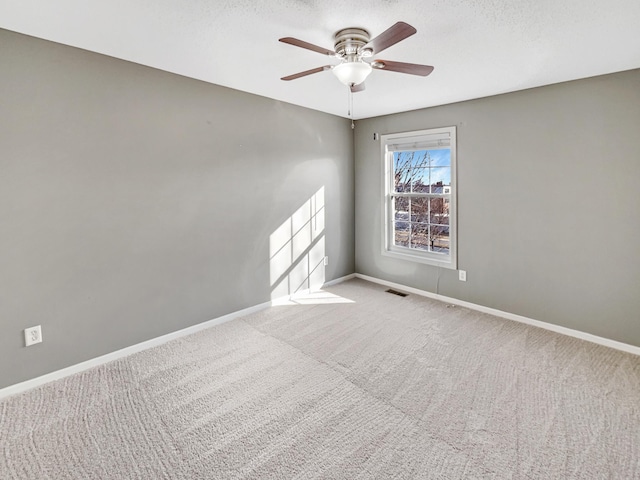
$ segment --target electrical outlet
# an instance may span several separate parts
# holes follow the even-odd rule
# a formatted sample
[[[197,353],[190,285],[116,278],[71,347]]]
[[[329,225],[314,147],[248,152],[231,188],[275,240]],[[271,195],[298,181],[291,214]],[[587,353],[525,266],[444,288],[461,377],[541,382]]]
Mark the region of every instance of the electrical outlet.
[[[25,346],[30,346],[42,342],[42,337],[41,326],[39,325],[37,326],[31,327],[24,330],[25,342]]]
[[[324,259],[324,264],[326,267],[329,263],[329,259],[328,256],[325,256]]]
[[[462,281],[466,281],[466,271],[464,270],[459,270],[459,280]]]

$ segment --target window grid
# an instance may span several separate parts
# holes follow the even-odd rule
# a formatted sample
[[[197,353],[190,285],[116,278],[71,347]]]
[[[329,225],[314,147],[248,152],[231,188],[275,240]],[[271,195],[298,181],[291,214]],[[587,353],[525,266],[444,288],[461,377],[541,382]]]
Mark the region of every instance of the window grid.
[[[393,233],[394,245],[401,247],[418,249],[441,254],[448,254],[450,233],[449,228],[450,221],[449,208],[445,202],[451,203],[448,194],[391,194],[393,213]],[[406,219],[399,216],[400,211],[396,208],[398,199],[409,199]],[[414,214],[414,199],[427,199],[425,212]],[[402,225],[406,224],[408,232],[406,242],[399,240],[403,236],[398,234],[397,224]],[[431,200],[442,200],[442,207],[433,209]],[[418,235],[424,235],[427,239],[426,243],[415,240]],[[420,217],[424,218],[427,221],[420,221]],[[414,225],[416,232],[414,236]]]
[[[444,206],[450,203],[451,181],[450,150],[442,149],[438,159],[435,155],[435,150],[396,151],[391,155],[393,183],[391,197],[391,202],[394,220],[391,238],[395,247],[426,251],[437,254],[449,254],[449,229],[444,226],[449,224],[448,210]],[[407,219],[402,218],[402,210],[398,206],[400,198],[407,198]],[[440,200],[439,208],[435,210],[431,207],[436,205],[434,201]],[[432,221],[437,214],[440,224]],[[443,193],[446,187],[449,193]],[[434,175],[435,170],[441,175]],[[425,200],[419,203],[415,200]]]

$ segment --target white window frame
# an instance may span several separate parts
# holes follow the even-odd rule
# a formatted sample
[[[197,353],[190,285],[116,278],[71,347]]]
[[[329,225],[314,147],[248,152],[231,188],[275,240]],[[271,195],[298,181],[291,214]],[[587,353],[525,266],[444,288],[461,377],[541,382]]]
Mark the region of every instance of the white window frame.
[[[382,209],[382,255],[395,258],[451,269],[457,269],[457,173],[456,126],[381,135],[381,154],[383,162]],[[406,151],[422,149],[433,150],[448,147],[451,151],[451,192],[447,194],[416,194],[416,196],[449,198],[449,254],[425,251],[403,246],[394,245],[394,223],[393,200],[394,194],[393,155],[394,151]]]

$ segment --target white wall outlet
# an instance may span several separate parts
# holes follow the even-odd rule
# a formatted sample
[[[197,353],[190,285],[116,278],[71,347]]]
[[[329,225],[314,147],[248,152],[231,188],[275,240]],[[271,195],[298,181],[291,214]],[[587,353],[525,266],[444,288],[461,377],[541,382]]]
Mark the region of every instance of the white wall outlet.
[[[466,271],[464,270],[459,270],[459,280],[462,281],[466,281],[467,277],[466,275]]]
[[[25,346],[30,346],[42,342],[42,337],[41,326],[39,325],[37,326],[31,327],[24,330],[25,340]]]
[[[327,256],[324,257],[324,262],[323,262],[326,267],[329,263],[329,257]]]

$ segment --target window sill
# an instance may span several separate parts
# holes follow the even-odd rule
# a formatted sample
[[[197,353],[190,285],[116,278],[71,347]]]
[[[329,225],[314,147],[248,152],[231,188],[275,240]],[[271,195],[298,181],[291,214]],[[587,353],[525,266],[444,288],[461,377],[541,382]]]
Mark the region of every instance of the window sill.
[[[418,253],[382,249],[382,255],[384,256],[402,260],[430,265],[448,269],[457,270],[457,263],[454,258],[446,257],[446,259],[439,255],[435,254],[427,255],[429,254],[422,255]]]

